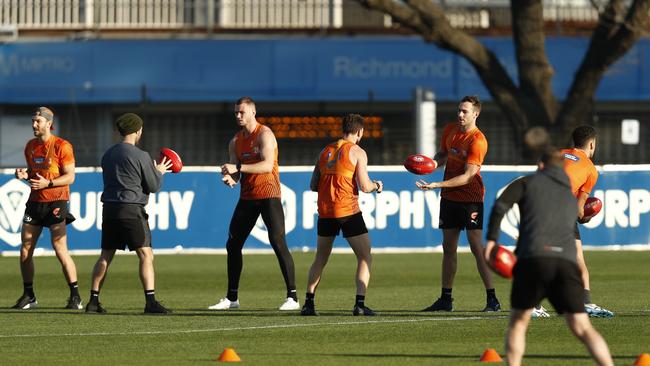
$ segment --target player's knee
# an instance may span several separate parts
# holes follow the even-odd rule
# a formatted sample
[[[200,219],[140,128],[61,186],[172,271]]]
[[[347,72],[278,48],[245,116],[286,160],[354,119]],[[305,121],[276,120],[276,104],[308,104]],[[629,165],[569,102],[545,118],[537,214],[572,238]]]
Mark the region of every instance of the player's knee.
[[[154,259],[154,257],[153,250],[149,247],[145,247],[137,249],[138,258],[139,257],[141,262],[153,263]]]
[[[585,315],[581,317],[574,317],[568,320],[569,327],[575,336],[581,339],[585,338],[587,335],[593,328],[590,323],[588,318],[585,313]]]
[[[271,246],[280,250],[283,250],[287,248],[287,246],[285,238],[283,233],[275,233],[271,234],[271,232],[268,237]]]
[[[372,262],[372,254],[369,252],[371,251],[365,252],[366,251],[359,253],[358,257],[358,261],[367,263],[369,266]]]
[[[226,244],[226,249],[228,253],[232,253],[241,252],[243,245],[243,241],[237,240],[234,239],[234,238],[230,238]]]
[[[20,256],[21,262],[23,262],[31,259],[33,255],[33,246],[27,246],[23,245],[21,248],[20,252]]]
[[[66,244],[64,243],[56,242],[58,243],[52,243],[52,248],[57,255],[67,253],[68,249]]]
[[[444,247],[443,245],[443,255],[446,257],[451,258],[455,258],[457,255],[457,249],[455,246],[451,247]]]

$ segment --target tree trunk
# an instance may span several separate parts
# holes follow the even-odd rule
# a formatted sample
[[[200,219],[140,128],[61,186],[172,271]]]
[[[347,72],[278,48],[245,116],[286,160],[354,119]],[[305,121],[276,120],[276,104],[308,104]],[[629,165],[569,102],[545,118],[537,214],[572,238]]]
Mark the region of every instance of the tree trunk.
[[[549,126],[556,117],[557,109],[557,103],[552,90],[551,81],[554,71],[547,58],[545,48],[545,41],[542,0],[521,0],[512,2],[511,9],[513,33],[520,88],[519,103],[525,110],[532,125]]]

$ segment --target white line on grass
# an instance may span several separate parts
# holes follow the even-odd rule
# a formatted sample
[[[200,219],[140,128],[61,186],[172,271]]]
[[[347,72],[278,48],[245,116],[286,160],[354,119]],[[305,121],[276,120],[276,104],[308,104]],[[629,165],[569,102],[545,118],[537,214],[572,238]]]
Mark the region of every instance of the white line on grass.
[[[471,317],[444,317],[411,319],[389,320],[377,320],[361,321],[339,322],[311,323],[281,324],[272,325],[241,327],[215,328],[205,329],[174,330],[152,331],[118,332],[69,333],[47,334],[0,334],[0,339],[7,338],[26,338],[49,337],[64,337],[87,336],[111,336],[134,335],[148,335],[181,334],[216,332],[251,330],[257,330],[289,328],[328,326],[362,325],[367,324],[413,323],[421,322],[442,321],[484,320],[489,319],[500,319],[507,318],[507,316],[475,316]]]

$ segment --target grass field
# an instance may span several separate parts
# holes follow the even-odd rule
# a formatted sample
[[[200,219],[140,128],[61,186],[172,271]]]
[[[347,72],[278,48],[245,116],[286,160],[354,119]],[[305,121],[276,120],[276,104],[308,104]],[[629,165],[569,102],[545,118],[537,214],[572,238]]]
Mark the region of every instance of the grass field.
[[[168,316],[142,316],[144,298],[137,274],[137,259],[133,256],[116,256],[100,299],[110,314],[102,316],[63,310],[68,291],[56,259],[52,257],[37,257],[35,288],[40,308],[26,311],[9,310],[22,291],[17,258],[0,257],[0,365],[192,365],[213,364],[224,347],[234,347],[246,365],[474,365],[485,348],[495,348],[503,355],[503,339],[509,313],[484,314],[478,311],[484,306],[485,295],[470,253],[459,254],[459,270],[454,288],[455,311],[451,313],[422,313],[418,311],[430,304],[440,291],[440,254],[378,254],[374,256],[373,275],[366,303],[381,314],[373,318],[352,317],[351,312],[354,300],[354,255],[333,254],[315,298],[320,317],[303,318],[294,313],[281,313],[275,310],[283,300],[285,292],[276,259],[271,255],[245,255],[240,295],[241,311],[212,312],[205,309],[225,295],[226,286],[225,255],[173,255],[156,257],[157,297],[175,312]],[[632,365],[639,353],[650,352],[650,252],[587,252],[587,261],[591,270],[593,297],[597,303],[616,312],[615,318],[591,320],[609,343],[617,365]],[[571,336],[561,317],[533,320],[529,331],[525,365],[593,365],[581,344]],[[90,272],[96,256],[75,257],[84,301],[88,298]],[[307,271],[314,253],[294,253],[299,294],[303,300]],[[509,281],[497,279],[497,294],[507,309],[509,301]]]

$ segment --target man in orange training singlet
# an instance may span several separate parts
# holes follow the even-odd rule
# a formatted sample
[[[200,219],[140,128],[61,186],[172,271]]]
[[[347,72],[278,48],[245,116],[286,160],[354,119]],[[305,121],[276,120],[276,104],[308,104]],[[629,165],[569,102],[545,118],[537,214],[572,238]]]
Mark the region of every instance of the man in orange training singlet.
[[[375,316],[374,311],[365,306],[365,297],[370,277],[371,257],[371,245],[368,233],[358,202],[359,189],[366,193],[376,192],[380,194],[384,186],[381,181],[370,180],[367,169],[368,159],[366,152],[357,145],[363,136],[363,117],[358,114],[348,114],[342,120],[343,137],[328,145],[321,151],[311,178],[310,189],[318,193],[317,253],[309,272],[305,303],[300,315],[309,316],[317,315],[314,302],[315,292],[332,249],[332,245],[337,235],[342,232],[357,258],[356,285],[356,297],[352,315]]]
[[[453,311],[452,288],[457,266],[457,248],[461,229],[466,229],[468,242],[475,258],[477,267],[486,289],[487,297],[484,312],[500,311],[500,304],[496,296],[490,271],[483,257],[482,227],[483,223],[483,206],[485,190],[480,171],[488,146],[486,138],[475,124],[481,110],[481,103],[477,96],[465,96],[458,105],[457,123],[450,123],[444,129],[438,153],[434,156],[437,166],[445,164],[444,181],[428,183],[424,181],[417,182],[416,186],[424,191],[441,187],[441,195],[439,227],[443,230],[442,294],[434,303],[422,311]]]
[[[239,308],[238,291],[240,277],[243,265],[242,250],[245,241],[255,224],[260,214],[268,230],[269,241],[278,259],[287,289],[287,298],[278,310],[296,310],[300,309],[296,291],[293,259],[286,245],[284,215],[282,206],[278,162],[278,151],[277,142],[271,129],[258,123],[255,117],[256,113],[255,102],[249,97],[242,97],[235,104],[235,117],[241,129],[229,143],[229,162],[221,166],[224,184],[232,188],[239,182],[241,183],[240,197],[230,222],[227,246],[228,288],[226,297],[219,300],[216,304],[209,306],[210,310],[221,310]]]
[[[591,193],[598,179],[598,173],[591,159],[592,159],[595,153],[597,132],[592,126],[583,125],[578,127],[572,132],[573,148],[562,150],[564,158],[564,165],[565,171],[570,179],[572,192],[578,200],[578,220],[575,227],[577,254],[577,262],[580,269],[584,287],[584,302],[586,312],[592,317],[600,317],[609,318],[614,316],[614,313],[593,303],[591,299],[590,288],[590,278],[584,257],[578,223],[584,224],[590,221],[592,217],[588,217],[584,215],[584,206],[587,199]]]
[[[44,227],[48,227],[51,234],[51,244],[61,265],[70,290],[70,294],[65,309],[83,310],[82,302],[78,291],[77,276],[75,264],[68,251],[66,225],[75,219],[68,213],[69,187],[75,180],[75,161],[72,145],[67,141],[52,134],[54,114],[48,107],[39,107],[31,118],[34,138],[27,143],[24,151],[28,169],[15,169],[15,178],[28,181],[31,191],[26,206],[21,234],[22,244],[20,254],[20,265],[24,288],[24,292],[12,308],[17,309],[29,309],[38,306],[33,287],[34,269],[33,254],[39,237]]]

